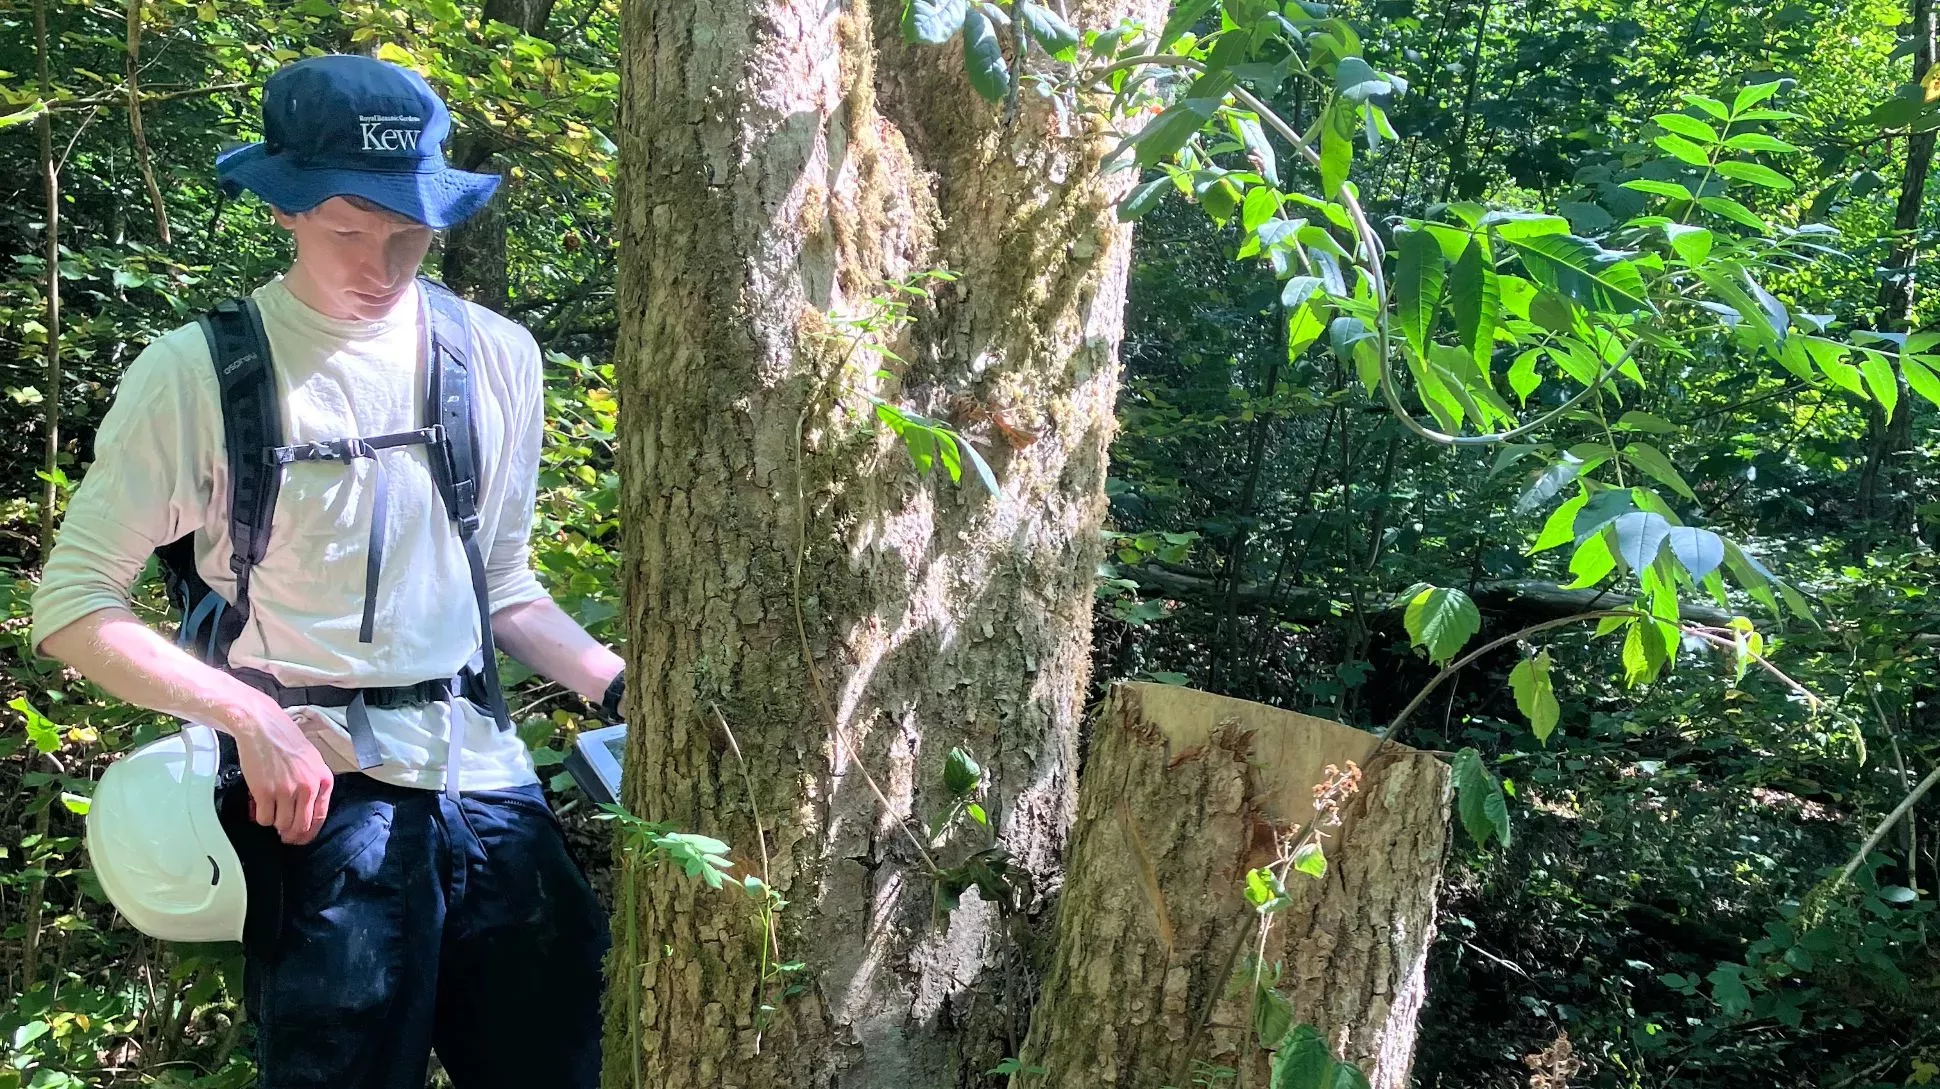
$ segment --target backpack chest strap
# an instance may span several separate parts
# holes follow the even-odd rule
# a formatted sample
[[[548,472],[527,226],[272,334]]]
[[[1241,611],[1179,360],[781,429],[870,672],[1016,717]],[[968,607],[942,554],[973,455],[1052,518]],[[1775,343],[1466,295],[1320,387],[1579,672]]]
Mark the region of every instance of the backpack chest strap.
[[[270,465],[285,465],[298,461],[350,460],[356,458],[374,458],[377,451],[412,445],[438,446],[444,441],[444,429],[439,425],[367,438],[351,437],[265,448],[264,459]]]
[[[372,437],[350,437],[267,448],[264,452],[265,462],[278,466],[300,461],[347,461],[359,458],[368,459],[372,466],[373,498],[371,525],[367,550],[366,581],[358,641],[369,644],[374,640],[374,613],[382,567],[383,551],[388,518],[388,483],[382,460],[376,456],[380,451],[414,445],[440,446],[446,433],[441,424],[429,427]]]

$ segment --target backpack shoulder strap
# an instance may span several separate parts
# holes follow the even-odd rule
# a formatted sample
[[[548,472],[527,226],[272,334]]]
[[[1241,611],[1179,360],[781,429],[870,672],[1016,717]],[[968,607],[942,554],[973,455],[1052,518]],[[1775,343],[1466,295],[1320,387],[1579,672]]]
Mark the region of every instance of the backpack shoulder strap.
[[[433,458],[435,475],[443,500],[462,537],[469,539],[478,529],[477,499],[478,489],[476,425],[472,405],[474,382],[471,367],[471,328],[463,301],[441,284],[422,276],[419,283],[428,301],[429,358],[426,423],[442,427],[445,453],[442,466]]]
[[[215,644],[220,650],[220,664],[226,664],[227,649],[247,618],[250,571],[265,557],[269,544],[272,513],[280,486],[280,467],[269,464],[264,452],[281,444],[282,430],[268,340],[259,310],[252,299],[245,297],[222,302],[199,320],[217,377],[230,485],[229,523],[232,552],[229,565],[236,578],[236,600],[223,613]]]
[[[473,392],[476,385],[471,362],[471,326],[464,302],[444,286],[421,276],[420,285],[425,294],[429,343],[427,418],[441,429],[443,458],[432,457],[433,474],[446,507],[461,538],[469,566],[481,632],[480,665],[474,672],[480,684],[477,694],[502,731],[512,727],[501,689],[483,554],[477,538],[480,521],[478,510],[477,434]],[[448,784],[456,784],[455,776],[448,774]]]

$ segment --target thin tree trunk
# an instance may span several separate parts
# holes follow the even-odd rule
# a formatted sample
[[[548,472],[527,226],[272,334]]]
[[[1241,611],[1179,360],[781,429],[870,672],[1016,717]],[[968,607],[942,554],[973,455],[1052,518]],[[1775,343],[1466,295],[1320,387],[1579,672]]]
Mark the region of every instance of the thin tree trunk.
[[[1293,515],[1288,524],[1287,539],[1281,550],[1281,557],[1272,582],[1268,597],[1269,602],[1278,598],[1284,578],[1290,570],[1298,578],[1320,522],[1315,493],[1334,429],[1341,416],[1341,407],[1337,404],[1328,416],[1321,438],[1314,448],[1316,452],[1305,487],[1301,493]],[[1310,512],[1315,515],[1315,527],[1305,537],[1298,553],[1300,563],[1290,563],[1295,554],[1295,539],[1298,520]]]
[[[444,283],[469,299],[496,311],[503,311],[509,300],[506,224],[502,207],[510,195],[503,190],[508,181],[482,211],[446,232],[440,268]],[[551,15],[555,0],[485,0],[482,18],[517,28],[526,35],[541,36]],[[457,168],[476,172],[483,171],[491,165],[496,149],[491,133],[467,133],[451,140],[451,161]]]
[[[1255,514],[1258,483],[1266,461],[1266,448],[1276,419],[1270,403],[1276,391],[1282,361],[1286,354],[1288,316],[1280,314],[1276,316],[1278,329],[1262,390],[1261,402],[1250,425],[1245,478],[1234,522],[1234,537],[1228,553],[1227,582],[1229,587],[1225,605],[1217,619],[1223,636],[1223,652],[1214,654],[1211,664],[1212,688],[1238,683],[1237,640],[1238,614],[1235,606],[1237,589],[1243,579],[1250,534],[1248,524]]]
[[[1937,133],[1914,131],[1908,136],[1906,162],[1893,225],[1893,245],[1885,266],[1887,275],[1878,295],[1878,329],[1908,331],[1913,314],[1920,223],[1927,180],[1932,165]],[[1907,382],[1894,363],[1899,394],[1897,410],[1890,420],[1876,403],[1868,406],[1869,437],[1867,458],[1859,480],[1858,514],[1864,521],[1887,515],[1882,493],[1891,490],[1895,473],[1892,460],[1909,447],[1912,408]],[[1935,62],[1940,43],[1934,0],[1912,0],[1910,33],[1913,41],[1912,80],[1921,80]]]
[[[156,222],[158,241],[165,247],[172,244],[172,234],[164,200],[155,173],[142,119],[139,85],[140,52],[144,0],[127,0],[126,23],[125,79],[127,87],[130,131],[138,166],[144,181]]]
[[[780,957],[805,962],[797,994],[758,978],[760,939],[748,900],[648,866],[625,876],[608,1020],[608,1076],[658,1089],[800,1087],[926,1089],[975,1085],[1012,1050],[1035,987],[1032,958],[1018,942],[1037,922],[1068,830],[1115,393],[1131,232],[1113,212],[1134,172],[1096,173],[1113,140],[1081,112],[1064,122],[1033,93],[1010,129],[964,79],[960,48],[906,45],[898,5],[630,0],[623,14],[619,285],[622,497],[629,667],[626,801],[636,814],[721,838],[790,903],[780,916]],[[940,846],[911,843],[947,806],[940,773],[954,745],[984,764],[987,810],[1022,912],[1008,918],[974,890],[945,916],[922,855],[949,870],[988,844],[974,825]],[[959,426],[989,457],[1003,494],[913,472],[909,453],[875,418],[870,393]],[[886,281],[943,266],[956,273],[892,340],[904,364],[857,346],[855,329],[827,319],[870,315]],[[1081,28],[1163,15],[1150,0],[1089,0],[1070,13]]]
[[[1469,55],[1465,74],[1467,81],[1460,113],[1460,129],[1456,140],[1449,148],[1450,157],[1441,189],[1440,200],[1446,202],[1451,194],[1457,163],[1466,157],[1473,118],[1473,108],[1479,80],[1480,53],[1487,31],[1493,8],[1493,0],[1483,0],[1475,37]]]
[[[1315,788],[1370,754],[1377,740],[1360,730],[1247,702],[1165,685],[1117,685],[1097,718],[1060,914],[1056,956],[1022,1061],[1046,1071],[1021,1086],[1141,1089],[1192,1085],[1195,1063],[1234,1070],[1240,1086],[1265,1087],[1266,1061],[1253,1028],[1254,981],[1264,981],[1291,1001],[1296,1021],[1314,1024],[1339,1052],[1362,1067],[1374,1089],[1405,1086],[1421,1004],[1448,818],[1449,770],[1430,755],[1390,746],[1341,808],[1342,825],[1315,818]],[[1287,875],[1291,906],[1274,915],[1263,938],[1244,893],[1247,871],[1274,863],[1279,840],[1315,826],[1324,832],[1325,876]]]
[[[40,557],[43,564],[52,550],[57,506],[61,412],[63,376],[60,354],[60,313],[59,176],[52,145],[51,111],[43,110],[36,119],[43,184],[44,208],[45,311],[42,323],[45,327],[45,441],[44,468],[46,475],[40,508]],[[49,69],[46,0],[34,0],[34,18],[39,90],[43,103],[54,101]],[[30,934],[28,939],[30,951],[35,938]]]

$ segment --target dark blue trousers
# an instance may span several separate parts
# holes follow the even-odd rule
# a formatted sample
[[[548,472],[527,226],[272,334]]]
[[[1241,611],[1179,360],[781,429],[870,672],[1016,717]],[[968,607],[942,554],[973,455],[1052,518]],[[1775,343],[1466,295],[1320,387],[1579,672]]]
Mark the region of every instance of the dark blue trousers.
[[[423,1089],[433,1049],[458,1089],[596,1089],[599,1083],[602,964],[609,942],[607,916],[564,844],[561,829],[539,786],[465,792],[456,804],[442,792],[392,786],[357,773],[337,776],[327,822],[312,843],[296,848],[279,843],[273,830],[238,822],[233,805],[224,810],[245,866],[251,908],[245,942],[245,1009],[255,1028],[260,1089]]]

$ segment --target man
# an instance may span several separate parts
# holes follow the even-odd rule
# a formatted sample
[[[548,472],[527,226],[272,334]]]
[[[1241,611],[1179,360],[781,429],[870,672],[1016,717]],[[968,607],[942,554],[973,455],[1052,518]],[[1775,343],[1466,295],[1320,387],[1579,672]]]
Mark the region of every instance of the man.
[[[468,554],[441,499],[427,446],[398,446],[340,460],[297,460],[281,466],[267,551],[246,577],[247,616],[227,649],[227,669],[208,666],[139,622],[127,595],[154,549],[192,533],[196,573],[233,605],[236,590],[221,402],[210,350],[195,324],[153,342],[125,372],[34,599],[34,644],[118,698],[229,734],[267,854],[243,853],[246,871],[274,864],[281,885],[262,897],[252,874],[244,988],[264,1088],[421,1089],[433,1048],[459,1089],[597,1085],[605,915],[566,850],[525,745],[486,708],[451,690],[417,703],[346,706],[278,701],[293,689],[410,692],[459,673],[485,644]],[[264,142],[220,156],[217,177],[229,191],[255,190],[296,244],[289,272],[252,292],[270,347],[284,443],[300,444],[426,428],[425,289],[414,279],[435,232],[480,210],[499,180],[445,167],[446,107],[416,73],[363,56],[326,56],[299,61],[270,76],[263,93]],[[564,687],[612,710],[622,663],[550,600],[529,569],[528,543],[543,422],[542,355],[525,328],[466,303],[478,482],[476,535],[496,646]],[[364,729],[382,759],[364,761],[352,727]]]

